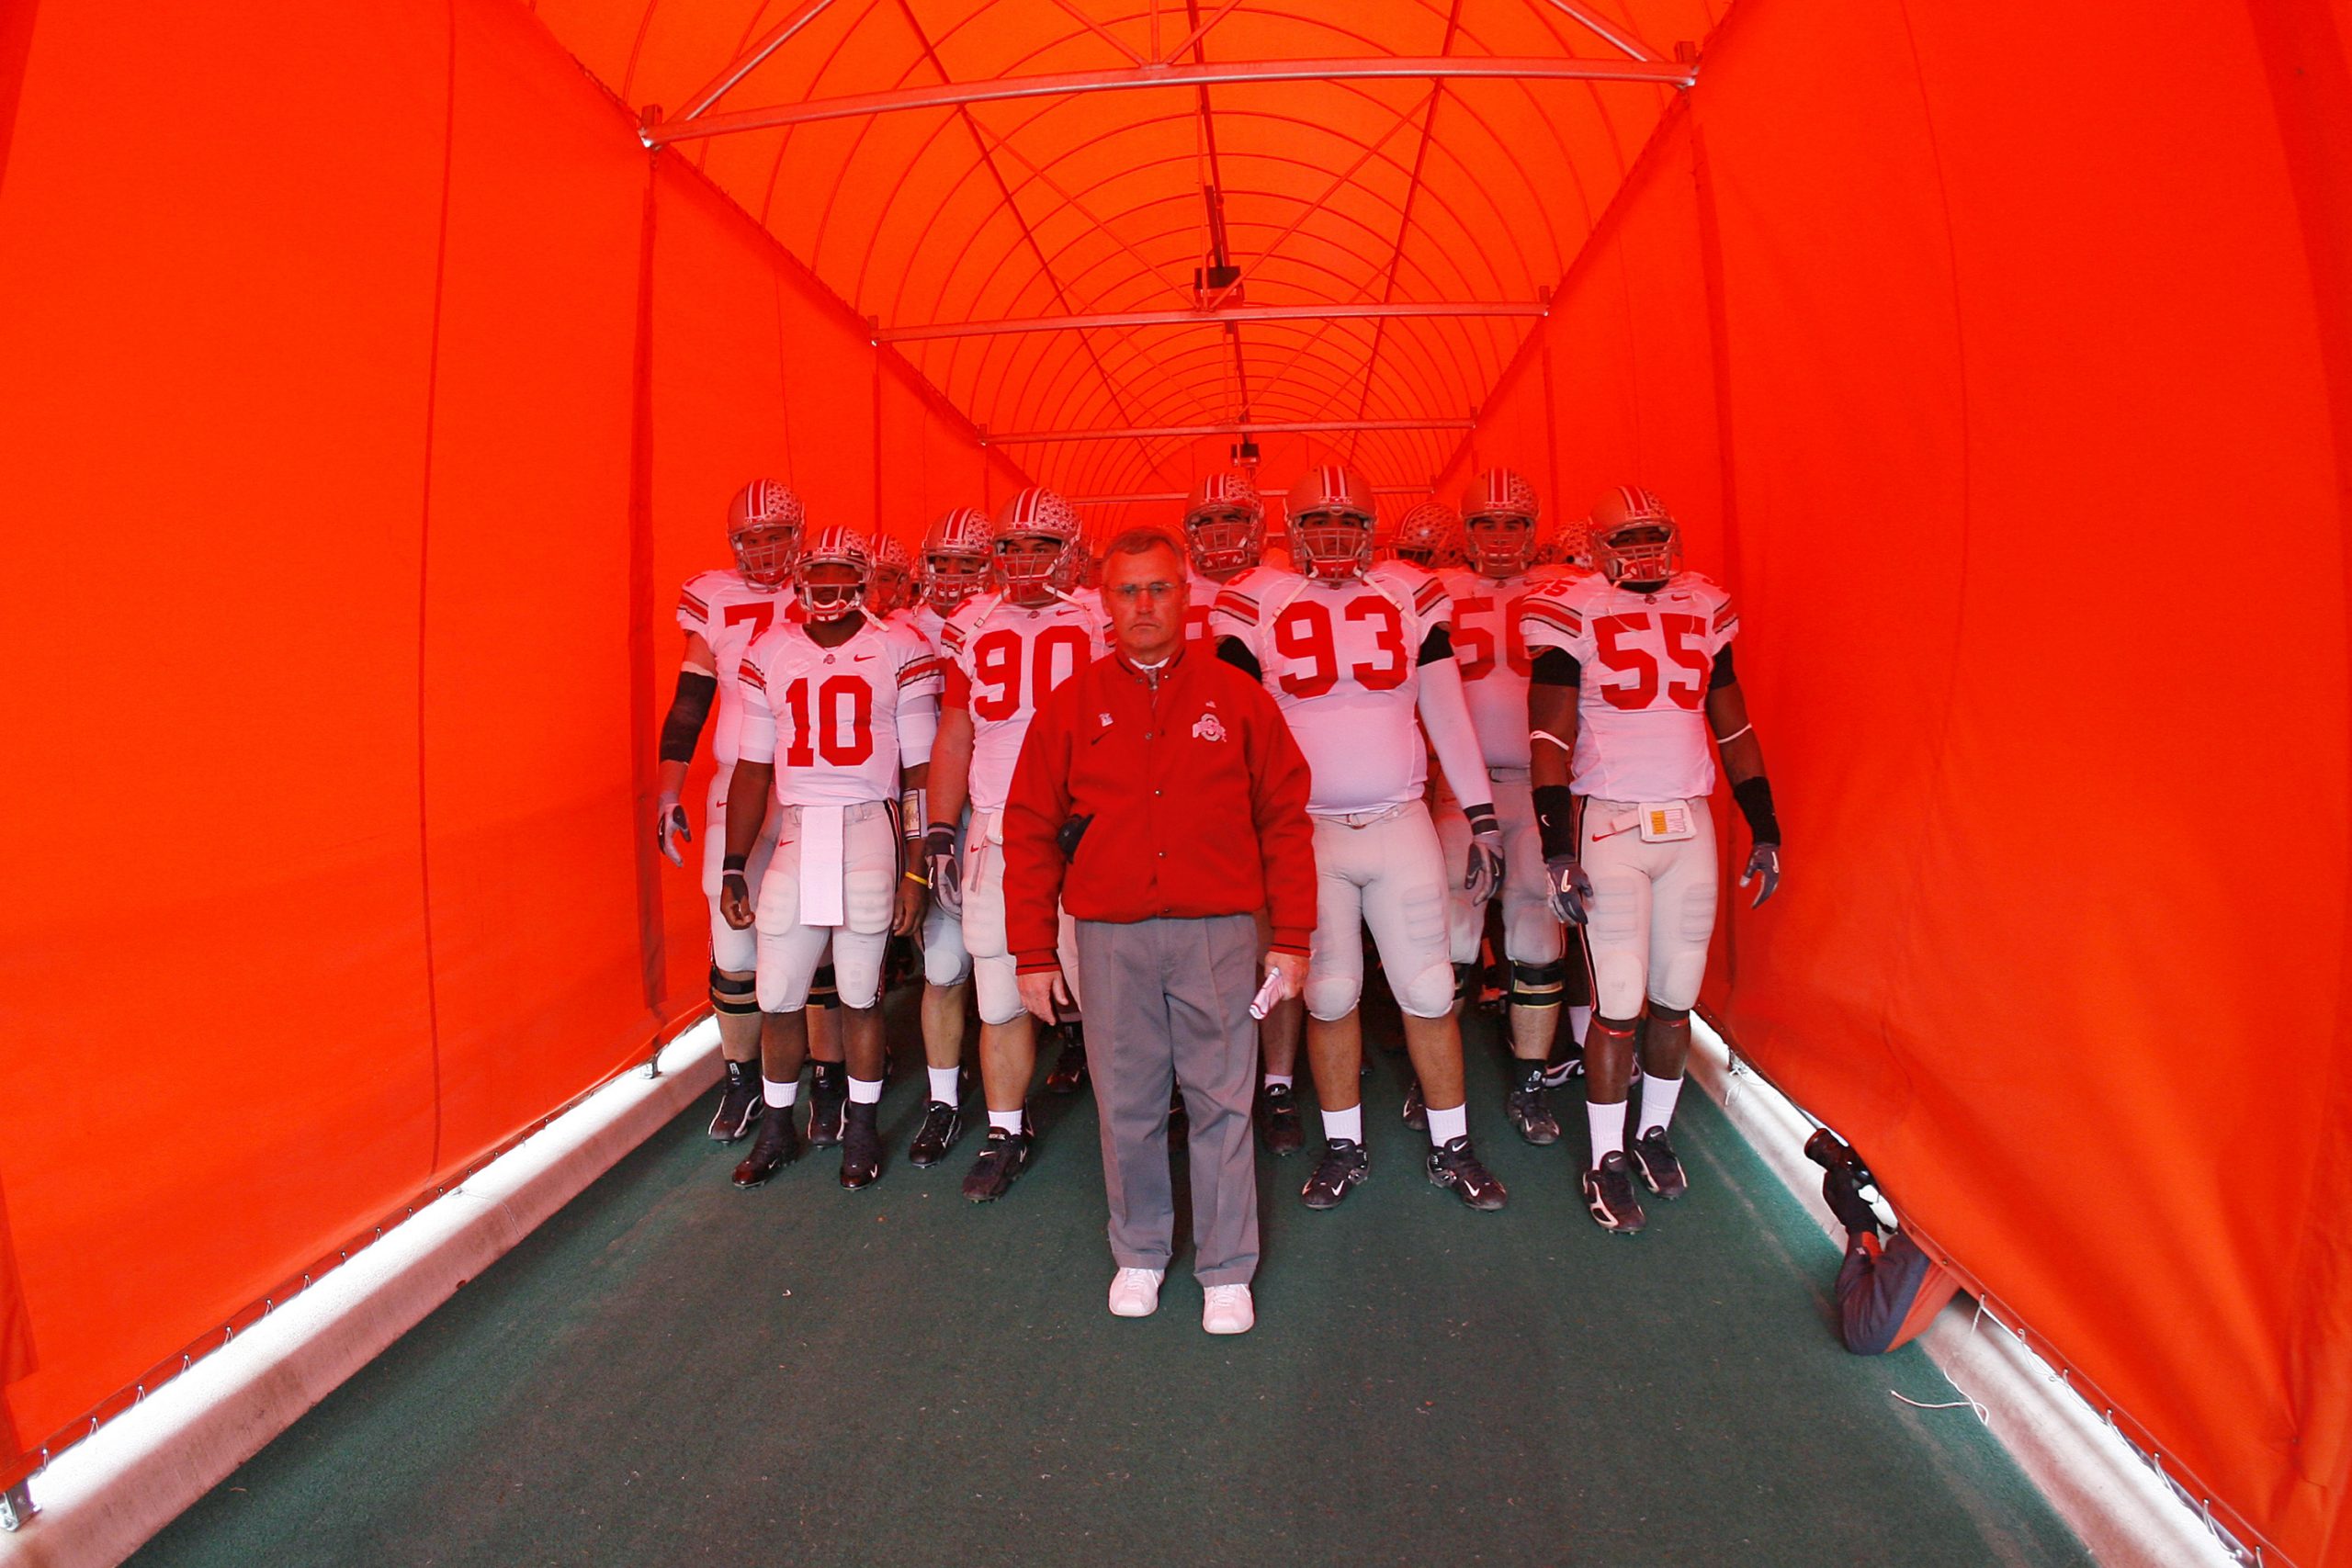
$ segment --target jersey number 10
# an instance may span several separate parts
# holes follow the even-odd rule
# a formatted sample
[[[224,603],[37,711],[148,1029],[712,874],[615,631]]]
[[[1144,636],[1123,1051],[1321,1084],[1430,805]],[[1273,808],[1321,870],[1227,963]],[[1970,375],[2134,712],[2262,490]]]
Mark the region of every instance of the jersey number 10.
[[[811,723],[811,681],[805,676],[794,680],[785,690],[783,706],[791,725],[792,739],[783,759],[786,766],[805,768],[814,766],[820,755],[828,766],[854,769],[873,756],[873,690],[865,680],[848,674],[834,674],[814,687],[815,725]]]

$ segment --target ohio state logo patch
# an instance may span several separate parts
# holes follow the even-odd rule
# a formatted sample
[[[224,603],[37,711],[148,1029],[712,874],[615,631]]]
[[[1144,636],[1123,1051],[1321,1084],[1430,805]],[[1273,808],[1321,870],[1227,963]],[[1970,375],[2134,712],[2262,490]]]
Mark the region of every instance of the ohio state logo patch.
[[[1204,714],[1192,728],[1192,737],[1213,742],[1222,742],[1227,739],[1227,733],[1216,715],[1212,712]]]

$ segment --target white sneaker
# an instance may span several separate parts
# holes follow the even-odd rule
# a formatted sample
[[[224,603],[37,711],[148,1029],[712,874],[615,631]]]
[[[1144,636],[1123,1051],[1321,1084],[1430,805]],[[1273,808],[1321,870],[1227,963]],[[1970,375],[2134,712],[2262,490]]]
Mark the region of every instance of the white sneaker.
[[[1119,1269],[1111,1284],[1108,1298],[1109,1311],[1114,1315],[1125,1317],[1140,1317],[1151,1315],[1157,1308],[1164,1270],[1140,1268],[1124,1267]]]
[[[1236,1335],[1249,1332],[1254,1325],[1254,1310],[1250,1285],[1244,1283],[1205,1286],[1202,1325],[1204,1331],[1213,1335]]]

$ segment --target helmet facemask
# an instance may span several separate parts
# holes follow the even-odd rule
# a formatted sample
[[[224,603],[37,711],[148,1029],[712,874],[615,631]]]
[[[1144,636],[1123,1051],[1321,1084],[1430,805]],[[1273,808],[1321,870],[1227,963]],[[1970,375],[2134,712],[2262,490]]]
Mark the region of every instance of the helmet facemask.
[[[835,622],[863,609],[867,588],[866,573],[852,562],[826,560],[803,564],[796,574],[795,586],[799,604],[808,622],[819,624]]]
[[[953,553],[935,553],[926,557],[924,564],[924,595],[931,607],[943,615],[951,615],[972,596],[986,591],[992,574],[992,563],[986,558]]]
[[[1062,591],[1057,580],[1069,570],[1069,557],[1072,552],[1069,542],[1046,534],[1015,534],[998,538],[993,544],[996,571],[1008,597],[1018,602],[1043,602]]]
[[[1290,530],[1294,545],[1308,575],[1323,581],[1341,581],[1361,576],[1372,564],[1373,525],[1371,519],[1350,513],[1335,511],[1314,511],[1293,516]]]
[[[1670,580],[1682,567],[1678,527],[1671,521],[1630,521],[1607,533],[1594,536],[1590,542],[1596,564],[1607,580],[1616,585],[1660,585]]]
[[[1464,520],[1464,534],[1471,561],[1483,575],[1498,580],[1523,574],[1531,563],[1535,542],[1532,519],[1521,514],[1498,513],[1470,516]]]
[[[1249,569],[1258,564],[1263,535],[1262,517],[1238,507],[1202,510],[1185,517],[1185,534],[1193,566],[1204,575],[1217,577]]]
[[[730,533],[729,543],[741,575],[752,585],[771,590],[783,586],[791,577],[798,545],[798,530],[786,523],[752,523]]]

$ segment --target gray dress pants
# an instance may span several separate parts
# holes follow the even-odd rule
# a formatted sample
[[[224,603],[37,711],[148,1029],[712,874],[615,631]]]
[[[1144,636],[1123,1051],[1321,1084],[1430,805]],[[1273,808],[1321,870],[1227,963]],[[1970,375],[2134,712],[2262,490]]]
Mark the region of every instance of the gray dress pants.
[[[1252,1115],[1258,1032],[1248,1007],[1259,985],[1260,935],[1254,917],[1240,914],[1196,919],[1155,919],[1134,923],[1076,921],[1079,966],[1087,990],[1086,1045],[1098,1111],[1109,1210],[1108,1239],[1117,1266],[1165,1269],[1170,1262],[1174,1214],[1168,1141],[1171,1080],[1182,1088],[1187,1113],[1196,1278],[1204,1285],[1250,1282],[1260,1257]]]

